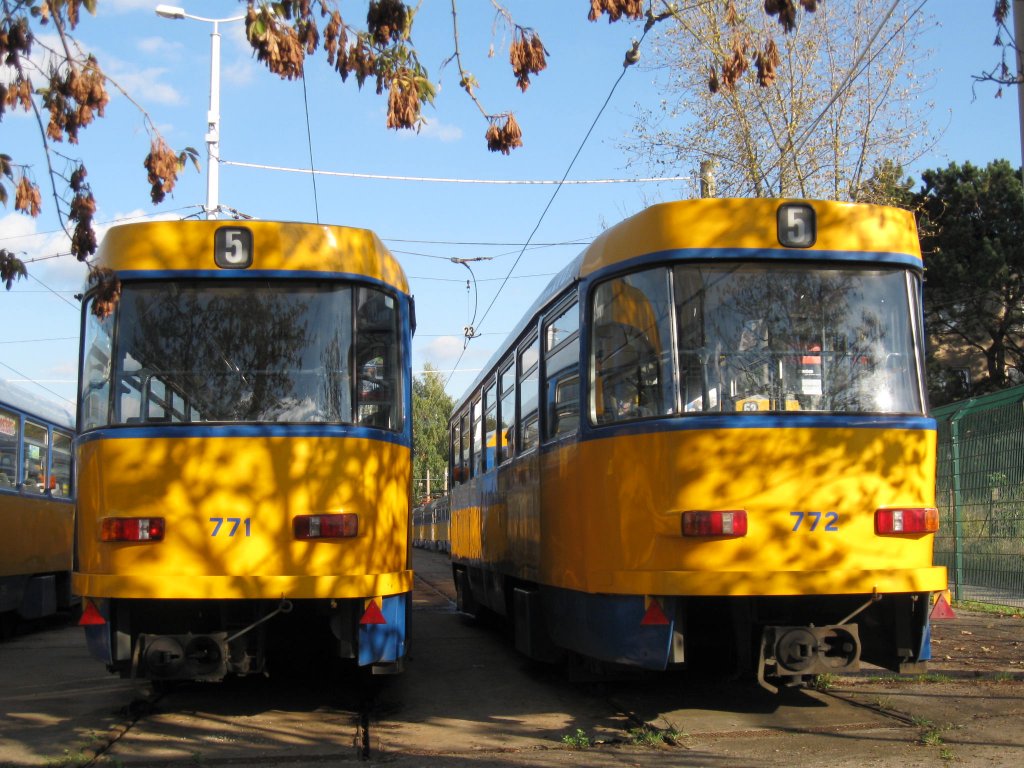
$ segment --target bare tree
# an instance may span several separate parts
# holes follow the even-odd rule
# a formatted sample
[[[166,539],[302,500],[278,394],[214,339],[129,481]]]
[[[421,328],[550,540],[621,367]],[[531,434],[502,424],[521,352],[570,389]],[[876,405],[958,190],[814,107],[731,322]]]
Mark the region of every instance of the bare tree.
[[[653,55],[655,70],[664,83],[665,98],[658,109],[639,113],[634,136],[626,143],[634,161],[656,166],[695,168],[713,161],[718,194],[728,196],[787,196],[860,201],[871,197],[873,171],[887,162],[904,167],[930,142],[917,102],[927,78],[922,75],[923,55],[915,45],[926,19],[919,10],[923,4],[880,0],[819,4],[816,13],[796,16],[791,33],[775,40],[770,33],[774,25],[763,13],[761,0],[729,0],[729,12],[721,15],[716,4],[699,4],[678,12],[671,23],[660,26]]]
[[[1023,54],[1020,41],[1018,41],[1010,24],[1011,16],[1011,0],[994,0],[993,18],[996,26],[996,35],[993,45],[1001,50],[1000,61],[991,69],[972,77],[976,82],[997,84],[998,88],[995,94],[996,98],[1002,97],[1003,86],[1021,85],[1022,81],[1020,61]],[[1023,12],[1018,3],[1017,13]]]
[[[47,163],[46,173],[58,217],[69,238],[71,254],[85,262],[98,248],[92,217],[97,208],[84,164],[58,150],[58,144],[78,144],[80,133],[104,113],[111,88],[131,97],[102,70],[99,60],[79,47],[73,33],[86,15],[94,13],[99,0],[0,0],[0,122],[9,110],[35,114]],[[355,17],[342,18],[339,0],[240,0],[246,6],[245,31],[256,58],[272,72],[287,81],[303,77],[306,58],[322,55],[345,83],[351,75],[360,89],[368,79],[380,95],[387,94],[387,128],[416,130],[423,122],[421,108],[433,101],[437,86],[419,60],[412,29],[419,6],[405,0],[365,0],[351,4]],[[450,0],[454,50],[448,60],[456,62],[460,86],[478,107],[488,126],[484,136],[489,150],[506,154],[522,144],[522,131],[511,111],[491,112],[482,105],[477,92],[478,83],[459,49],[458,0]],[[531,78],[547,68],[547,52],[537,31],[518,24],[500,0],[491,0],[499,27],[510,33],[509,62],[517,87],[526,92]],[[173,191],[178,176],[190,159],[198,169],[198,154],[194,148],[172,149],[140,105],[136,103],[152,143],[144,164],[154,204]],[[36,170],[0,150],[0,203],[6,206],[12,192],[16,211],[38,217],[44,204]],[[645,20],[644,32],[679,13],[676,3],[665,0],[589,0],[589,20]],[[787,33],[797,25],[798,6],[811,13],[822,0],[764,0],[759,16],[777,21]],[[90,280],[100,283],[105,297],[93,303],[94,312],[108,312],[115,306],[120,289],[115,277],[90,268]],[[8,287],[27,274],[25,264],[13,253],[0,247],[0,281]],[[718,14],[727,13],[733,1],[699,0],[705,6],[715,5]],[[638,60],[638,43],[626,58],[625,67]],[[48,46],[41,33],[51,31],[57,42]],[[349,23],[361,17],[361,9],[366,8],[365,23]],[[576,0],[584,11],[587,0]]]

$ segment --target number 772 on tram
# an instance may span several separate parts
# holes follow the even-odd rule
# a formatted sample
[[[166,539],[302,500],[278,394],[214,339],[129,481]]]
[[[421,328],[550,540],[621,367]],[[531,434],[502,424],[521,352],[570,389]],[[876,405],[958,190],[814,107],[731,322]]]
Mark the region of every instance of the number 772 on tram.
[[[451,557],[460,606],[469,613],[483,607],[510,617],[520,649],[540,659],[572,655],[595,664],[749,670],[767,687],[858,667],[861,660],[899,671],[919,670],[929,657],[929,598],[946,587],[945,569],[933,566],[935,425],[926,410],[920,301],[923,267],[913,216],[894,208],[816,201],[766,200],[693,200],[656,205],[605,231],[552,281],[462,399],[451,421]]]

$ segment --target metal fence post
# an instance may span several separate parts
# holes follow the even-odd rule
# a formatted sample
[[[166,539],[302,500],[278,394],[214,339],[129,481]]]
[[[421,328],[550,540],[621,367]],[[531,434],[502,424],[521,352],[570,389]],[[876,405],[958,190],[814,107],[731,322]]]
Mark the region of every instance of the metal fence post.
[[[958,601],[962,599],[961,588],[963,577],[963,561],[962,520],[961,469],[959,435],[959,420],[965,411],[961,410],[956,413],[950,421],[952,478],[952,495],[951,502],[954,525],[953,553],[954,557],[953,582],[953,598]]]

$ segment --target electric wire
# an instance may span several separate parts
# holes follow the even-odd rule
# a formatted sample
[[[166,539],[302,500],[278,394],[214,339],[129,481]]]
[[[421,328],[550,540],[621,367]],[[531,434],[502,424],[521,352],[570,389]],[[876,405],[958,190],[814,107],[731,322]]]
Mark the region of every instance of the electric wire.
[[[480,325],[482,325],[510,279],[513,272],[528,248],[560,191],[573,167],[583,150],[592,133],[633,61],[632,62],[628,53],[622,69],[619,74],[567,167],[560,181],[554,189],[537,222],[487,308],[480,319]],[[445,383],[446,388],[457,369],[468,347],[466,343]],[[632,53],[636,53],[650,28],[645,29],[639,40],[633,42]]]
[[[59,292],[53,289],[33,274],[29,273],[28,278],[36,282],[59,299],[70,306],[77,313],[80,308],[79,306],[60,294]]]
[[[419,280],[460,283],[465,282],[460,278],[445,278],[421,276],[408,275],[408,280]],[[549,278],[558,273],[534,273],[536,274],[514,276],[509,279],[515,280],[543,278]],[[496,282],[505,279],[497,276],[496,278],[477,278],[475,282]]]
[[[313,147],[312,143],[306,82],[304,74],[301,78],[302,82],[308,145],[310,162],[310,175],[312,183],[316,224],[320,223],[317,192],[315,167],[313,157]]]
[[[0,365],[14,373],[24,381],[33,384],[37,386],[74,407],[77,407],[77,404],[56,392],[43,384],[39,381],[28,376],[4,362],[0,360]]]
[[[0,340],[0,345],[4,345],[30,343],[34,344],[39,343],[66,341],[78,340],[79,336],[71,336],[67,337],[54,337],[31,339]]]
[[[202,209],[202,205],[192,204],[149,214],[141,214],[117,218],[99,222],[94,222],[94,226],[102,226],[111,225],[143,219],[148,219],[157,216],[197,208]],[[0,236],[0,241],[47,236],[57,234],[65,234],[63,229],[29,233]]]
[[[794,157],[811,137],[814,131],[838,100],[848,89],[861,72],[879,56],[886,46],[912,18],[920,12],[929,0],[922,0],[917,7],[908,15],[906,20],[895,29],[884,45],[880,46],[875,53],[868,58],[874,43],[895,12],[901,0],[894,0],[889,10],[882,19],[838,87],[834,89],[833,95],[807,127],[790,144]],[[767,181],[769,172],[776,166],[769,166],[759,174],[758,183]],[[779,151],[779,162],[783,159],[786,149]]]
[[[602,179],[555,180],[501,179],[478,179],[439,177],[428,177],[363,173],[306,169],[221,159],[219,164],[261,170],[303,174],[307,173],[338,177],[375,180],[433,183],[494,185],[553,185],[558,186],[575,185],[688,182],[693,180],[690,176],[632,178]]]

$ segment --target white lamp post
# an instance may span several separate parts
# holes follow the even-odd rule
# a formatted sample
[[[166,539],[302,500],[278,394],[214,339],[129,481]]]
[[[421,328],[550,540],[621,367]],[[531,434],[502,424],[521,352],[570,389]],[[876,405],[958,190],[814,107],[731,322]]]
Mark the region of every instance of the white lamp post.
[[[207,219],[216,219],[219,211],[218,193],[219,189],[219,152],[220,66],[220,41],[219,24],[242,20],[244,15],[218,19],[208,18],[188,14],[182,8],[160,4],[155,9],[158,16],[171,19],[188,19],[212,23],[211,42],[210,98],[208,116],[208,129],[205,139],[207,146],[207,197],[205,209]]]

